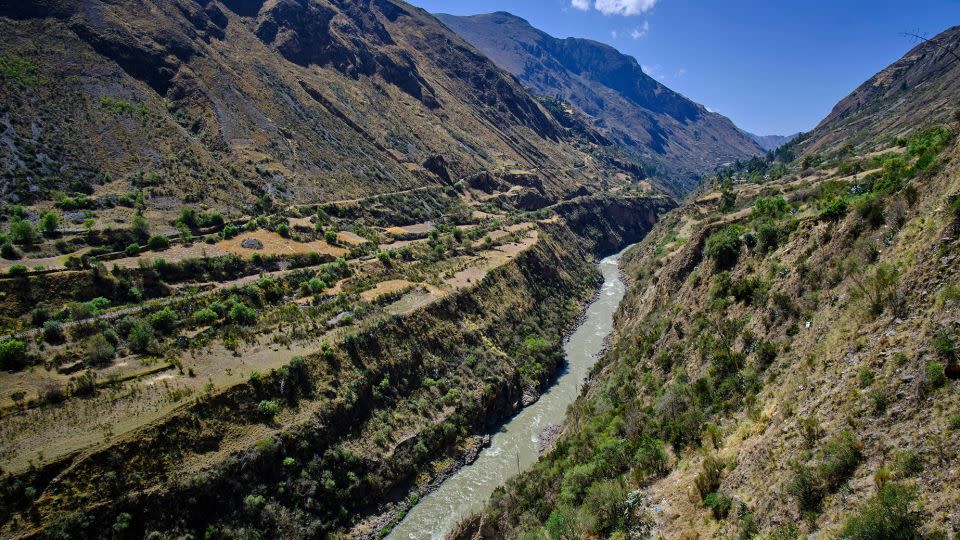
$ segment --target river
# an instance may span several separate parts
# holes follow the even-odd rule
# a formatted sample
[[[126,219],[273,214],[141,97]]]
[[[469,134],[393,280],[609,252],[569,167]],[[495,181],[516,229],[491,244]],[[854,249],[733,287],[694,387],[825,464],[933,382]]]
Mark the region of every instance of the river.
[[[604,258],[598,265],[604,279],[598,297],[588,306],[580,324],[569,337],[564,346],[566,365],[555,383],[535,403],[524,409],[492,436],[490,446],[483,450],[475,462],[462,468],[412,508],[407,515],[387,536],[387,540],[441,540],[461,519],[482,508],[496,487],[503,485],[509,478],[530,467],[537,461],[540,436],[546,427],[562,423],[568,407],[576,398],[589,371],[596,361],[613,327],[613,315],[624,295],[625,287],[619,272],[619,254]]]

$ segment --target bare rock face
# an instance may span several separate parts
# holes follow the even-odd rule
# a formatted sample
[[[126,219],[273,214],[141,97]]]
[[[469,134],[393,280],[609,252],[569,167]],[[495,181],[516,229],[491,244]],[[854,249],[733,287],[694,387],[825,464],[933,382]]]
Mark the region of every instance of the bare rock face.
[[[261,241],[255,238],[245,238],[241,243],[241,247],[248,249],[258,250],[263,249],[263,245]]]

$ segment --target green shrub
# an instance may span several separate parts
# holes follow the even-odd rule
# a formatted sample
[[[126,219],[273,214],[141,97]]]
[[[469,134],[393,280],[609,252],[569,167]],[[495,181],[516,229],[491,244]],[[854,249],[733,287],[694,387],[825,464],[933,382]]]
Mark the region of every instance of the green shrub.
[[[147,352],[154,339],[154,332],[153,328],[148,322],[137,320],[131,325],[128,337],[129,345],[131,350],[137,353],[142,353]]]
[[[287,238],[290,236],[289,229],[287,225],[283,223],[276,225],[275,232],[281,236]]]
[[[315,277],[308,280],[308,287],[311,293],[316,295],[322,293],[326,289],[327,285],[324,281]]]
[[[796,498],[799,510],[803,513],[817,512],[820,508],[825,494],[824,486],[812,468],[803,465],[797,464],[793,466],[793,475],[787,486],[787,492]]]
[[[847,519],[838,538],[850,540],[922,540],[921,528],[923,524],[922,515],[914,506],[916,499],[916,490],[912,487],[903,486],[893,483],[887,483],[880,488],[879,493],[860,508],[856,514]]]
[[[155,235],[150,236],[147,243],[149,249],[156,251],[167,249],[169,247],[170,243],[169,239],[165,236],[157,234],[153,234]]]
[[[165,307],[160,310],[149,315],[148,321],[154,330],[163,334],[169,333],[175,328],[179,321],[177,314],[170,307]]]
[[[239,232],[237,226],[231,223],[227,225],[223,230],[222,234],[225,239],[229,239],[235,237]]]
[[[216,312],[209,308],[204,308],[194,312],[191,316],[191,319],[194,325],[201,326],[213,325],[219,318]]]
[[[49,237],[55,235],[58,230],[60,222],[59,214],[50,210],[49,212],[45,213],[40,222],[40,227],[44,235]]]
[[[877,228],[885,223],[885,208],[883,200],[880,196],[874,195],[868,195],[858,200],[855,204],[855,209],[860,218],[872,228]]]
[[[940,328],[934,335],[932,339],[932,344],[935,351],[940,357],[948,361],[949,361],[957,357],[957,346],[951,333],[947,328]]]
[[[783,197],[765,197],[757,199],[753,204],[752,219],[756,220],[765,218],[774,219],[779,219],[787,215],[790,209],[789,206]]]
[[[20,369],[27,365],[28,362],[25,342],[12,338],[8,338],[0,341],[0,369],[7,370],[15,370]]]
[[[592,462],[584,464],[579,464],[569,468],[564,472],[561,486],[560,495],[561,500],[570,504],[576,504],[580,503],[587,489],[596,478],[596,465]]]
[[[823,219],[835,221],[845,216],[849,207],[849,202],[847,198],[843,196],[835,196],[823,200],[818,204],[820,211],[819,216]]]
[[[726,518],[732,506],[732,500],[730,496],[721,492],[714,492],[707,495],[703,501],[705,507],[711,510],[713,517],[717,520],[722,520]]]
[[[255,310],[241,302],[236,302],[229,310],[227,318],[232,322],[236,324],[245,325],[253,324],[256,321],[257,315]]]
[[[30,246],[38,242],[39,237],[34,227],[28,220],[16,218],[10,222],[9,229],[9,239],[15,244]]]
[[[843,431],[842,433],[830,440],[824,445],[820,462],[817,471],[827,490],[832,492],[851,477],[860,463],[862,456],[859,443],[851,432]]]
[[[587,512],[593,517],[595,521],[590,528],[593,533],[607,537],[612,531],[622,528],[626,507],[627,491],[619,480],[608,480],[593,483],[588,489],[584,501],[584,506]]]
[[[902,477],[909,477],[914,476],[922,472],[924,467],[922,458],[916,451],[910,449],[897,452],[894,465],[895,471]]]
[[[337,232],[330,230],[324,231],[324,238],[327,243],[333,245],[337,245]]]
[[[137,256],[140,252],[140,246],[136,243],[131,243],[125,248],[124,253],[129,257]]]
[[[927,364],[925,371],[926,379],[925,377],[926,386],[930,389],[936,389],[944,386],[946,382],[946,378],[944,365],[936,361],[932,361]]]
[[[86,345],[86,360],[91,365],[100,366],[105,364],[112,360],[115,354],[115,348],[107,339],[103,334],[96,334],[87,340]]]
[[[23,276],[27,275],[28,271],[27,266],[20,264],[14,264],[9,267],[8,271],[9,275],[14,276]]]
[[[857,373],[857,377],[858,383],[861,388],[865,388],[871,385],[875,378],[875,374],[873,370],[867,366],[862,366]]]
[[[140,242],[148,240],[150,236],[149,233],[149,225],[145,218],[140,214],[138,213],[134,215],[131,224],[131,232]]]
[[[52,320],[48,320],[43,323],[43,337],[46,342],[54,344],[63,342],[65,336],[62,323],[60,321]]]
[[[21,259],[22,255],[17,248],[16,248],[8,241],[1,243],[0,246],[0,257],[9,260],[16,260]]]
[[[730,225],[725,228],[710,235],[707,239],[705,245],[705,254],[714,261],[718,269],[724,270],[732,268],[736,263],[739,256],[740,248],[741,244],[740,237],[743,231],[742,227],[735,225]]]
[[[263,400],[258,403],[257,410],[262,417],[266,419],[272,419],[277,413],[279,409],[279,405],[276,401],[268,400]]]
[[[707,455],[703,461],[701,471],[695,478],[695,485],[702,500],[705,500],[707,496],[715,492],[719,488],[721,480],[721,473],[724,465],[713,455]]]
[[[874,389],[869,394],[869,396],[874,414],[879,415],[885,413],[889,403],[888,395],[883,391],[879,389]]]

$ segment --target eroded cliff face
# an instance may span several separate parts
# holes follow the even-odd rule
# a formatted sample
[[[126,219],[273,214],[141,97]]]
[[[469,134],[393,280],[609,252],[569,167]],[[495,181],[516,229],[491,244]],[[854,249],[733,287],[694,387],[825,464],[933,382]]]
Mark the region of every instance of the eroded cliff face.
[[[101,449],[78,453],[18,477],[39,491],[28,520],[6,518],[5,533],[42,536],[67,525],[77,537],[92,537],[124,517],[130,530],[143,535],[156,531],[163,537],[190,533],[245,534],[258,531],[288,537],[311,537],[351,529],[365,517],[403,506],[403,494],[427,483],[477,443],[476,437],[522,407],[524,394],[536,393],[551,379],[563,360],[560,345],[563,333],[592,294],[598,278],[592,260],[643,236],[673,204],[669,199],[633,197],[614,200],[587,198],[563,203],[552,218],[538,223],[533,242],[513,259],[482,277],[477,283],[410,314],[382,318],[276,370],[184,404],[179,410]],[[259,405],[265,401],[279,404],[279,414],[265,419]],[[378,531],[360,527],[353,534],[375,536]]]

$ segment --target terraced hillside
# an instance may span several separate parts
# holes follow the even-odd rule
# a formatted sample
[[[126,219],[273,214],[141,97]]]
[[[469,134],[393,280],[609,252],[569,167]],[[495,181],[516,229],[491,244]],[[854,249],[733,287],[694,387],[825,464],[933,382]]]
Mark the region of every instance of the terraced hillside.
[[[48,0],[40,2],[12,2],[0,6],[3,120],[2,197],[13,204],[47,201],[70,211],[108,209],[141,192],[149,222],[174,217],[180,202],[204,203],[239,215],[263,195],[285,203],[329,201],[429,186],[446,186],[477,172],[533,171],[539,193],[555,200],[582,189],[597,190],[610,169],[599,145],[573,135],[554,121],[516,81],[422,10],[392,0],[265,2],[261,1],[87,2]]]

